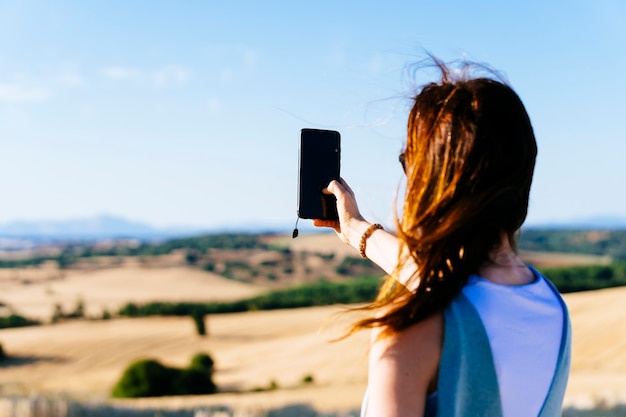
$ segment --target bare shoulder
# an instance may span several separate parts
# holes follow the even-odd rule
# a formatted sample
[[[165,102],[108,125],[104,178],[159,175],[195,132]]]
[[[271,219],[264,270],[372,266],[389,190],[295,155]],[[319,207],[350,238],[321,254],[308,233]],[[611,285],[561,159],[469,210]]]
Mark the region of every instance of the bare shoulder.
[[[438,313],[392,336],[378,338],[378,332],[373,332],[370,354],[368,392],[369,390],[368,416],[384,415],[389,416],[418,415],[423,411],[428,393],[432,391],[435,387],[443,340],[443,331],[444,325],[442,313]]]
[[[398,354],[408,353],[412,356],[421,353],[425,355],[440,352],[443,338],[443,313],[440,312],[407,328],[401,332],[391,336],[385,337],[379,337],[380,333],[379,329],[372,331],[372,353],[377,352],[382,356],[386,357],[390,355],[394,356]]]

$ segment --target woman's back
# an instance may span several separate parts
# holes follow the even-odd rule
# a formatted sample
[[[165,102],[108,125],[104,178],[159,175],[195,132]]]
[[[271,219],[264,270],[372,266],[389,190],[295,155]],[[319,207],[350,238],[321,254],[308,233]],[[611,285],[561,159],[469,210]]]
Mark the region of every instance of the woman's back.
[[[471,276],[462,292],[470,301],[477,311],[487,334],[497,377],[504,417],[525,417],[538,415],[550,388],[556,367],[563,333],[564,313],[559,297],[544,278],[535,271],[535,281],[522,285],[501,285],[476,275]]]

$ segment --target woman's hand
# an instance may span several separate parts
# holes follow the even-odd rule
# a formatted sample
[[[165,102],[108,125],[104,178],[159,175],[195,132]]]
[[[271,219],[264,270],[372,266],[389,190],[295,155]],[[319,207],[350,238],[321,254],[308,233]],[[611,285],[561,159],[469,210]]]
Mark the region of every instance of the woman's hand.
[[[331,227],[344,242],[358,250],[364,233],[371,225],[364,219],[359,210],[354,193],[344,179],[338,181],[332,180],[324,192],[328,194],[333,194],[337,200],[338,220],[325,220],[317,219],[313,220],[313,225],[319,227]],[[384,230],[377,230],[367,239],[366,252],[367,257],[379,266],[388,274],[395,274],[399,259],[399,241],[396,236]],[[416,267],[411,257],[404,257],[406,261],[401,272],[395,277],[404,285],[413,291],[415,286],[408,281],[413,277]]]
[[[357,224],[365,222],[359,210],[353,190],[349,186],[342,177],[339,181],[333,180],[323,192],[327,194],[333,194],[336,198],[338,220],[325,220],[317,219],[313,220],[313,225],[319,227],[329,227],[333,228],[339,237],[347,244],[355,246],[355,242],[351,241],[350,236],[350,231],[356,228]]]

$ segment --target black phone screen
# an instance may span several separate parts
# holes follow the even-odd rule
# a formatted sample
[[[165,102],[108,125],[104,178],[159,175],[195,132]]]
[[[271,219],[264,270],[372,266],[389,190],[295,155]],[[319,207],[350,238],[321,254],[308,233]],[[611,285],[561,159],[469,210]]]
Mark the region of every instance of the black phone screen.
[[[325,194],[321,191],[333,180],[339,180],[340,174],[340,135],[338,131],[311,129],[301,129],[299,176],[299,197],[298,214],[299,218],[313,219],[338,220],[335,196]]]

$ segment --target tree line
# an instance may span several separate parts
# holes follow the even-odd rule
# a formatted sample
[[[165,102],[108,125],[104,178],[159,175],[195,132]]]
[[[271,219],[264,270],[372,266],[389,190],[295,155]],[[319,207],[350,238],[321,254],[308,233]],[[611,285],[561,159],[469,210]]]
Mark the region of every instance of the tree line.
[[[156,315],[191,316],[199,314],[214,314],[233,313],[260,310],[284,309],[339,304],[354,304],[371,302],[375,299],[383,278],[379,276],[366,276],[346,282],[332,282],[324,281],[290,288],[239,301],[199,303],[171,302],[155,302],[143,304],[128,303],[119,310],[118,315],[129,317],[139,317]],[[540,272],[546,275],[562,293],[567,293],[602,289],[626,285],[626,262],[603,266],[582,266],[562,268],[540,268]]]
[[[191,316],[203,314],[212,314],[235,313],[259,310],[272,310],[340,304],[353,304],[371,301],[375,298],[382,281],[381,276],[366,276],[345,282],[339,282],[319,281],[315,283],[295,286],[287,289],[274,291],[266,294],[239,301],[198,303],[184,302],[153,302],[144,304],[128,303],[118,311],[119,316],[134,317],[139,317],[156,315],[177,316]]]
[[[610,256],[615,261],[626,261],[626,230],[571,230],[549,229],[531,229],[522,229],[519,245],[520,249],[545,252],[560,252]]]
[[[219,234],[209,234],[191,237],[171,239],[163,242],[140,242],[134,245],[126,243],[117,244],[107,248],[101,248],[96,245],[83,243],[79,244],[73,243],[65,245],[58,255],[35,256],[25,259],[0,259],[0,268],[15,268],[33,266],[37,266],[47,261],[56,261],[61,269],[65,268],[76,262],[81,258],[87,258],[99,256],[116,257],[154,256],[170,254],[173,250],[186,249],[200,253],[205,253],[211,249],[219,249],[226,250],[259,248],[264,249],[270,249],[269,245],[263,242],[262,238],[268,235],[239,233],[221,233]]]
[[[218,233],[182,238],[171,239],[163,242],[139,242],[135,245],[123,244],[114,245],[108,248],[101,248],[96,245],[82,244],[67,244],[58,255],[36,256],[26,259],[8,259],[0,260],[0,268],[13,268],[39,265],[46,261],[57,261],[61,268],[68,267],[79,259],[100,256],[122,257],[127,256],[155,256],[168,254],[175,250],[186,249],[190,251],[203,254],[212,249],[230,250],[235,249],[262,249],[287,250],[283,248],[277,248],[265,242],[266,234],[238,233]],[[520,249],[547,252],[563,252],[609,256],[616,261],[626,261],[626,230],[581,230],[537,229],[531,228],[521,231],[519,245]]]
[[[188,316],[196,318],[214,314],[234,313],[263,310],[285,309],[340,304],[355,304],[371,302],[375,299],[384,277],[378,276],[364,276],[341,282],[320,281],[310,284],[300,285],[242,300],[225,302],[153,302],[142,304],[128,303],[119,309],[116,315],[124,317],[167,316]],[[603,266],[582,266],[562,268],[539,268],[540,272],[546,275],[562,293],[596,290],[626,285],[626,262]],[[0,328],[28,326],[41,323],[15,314],[6,317],[0,317]]]

